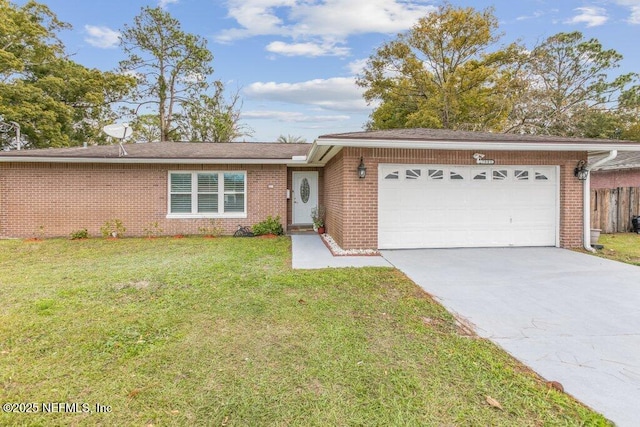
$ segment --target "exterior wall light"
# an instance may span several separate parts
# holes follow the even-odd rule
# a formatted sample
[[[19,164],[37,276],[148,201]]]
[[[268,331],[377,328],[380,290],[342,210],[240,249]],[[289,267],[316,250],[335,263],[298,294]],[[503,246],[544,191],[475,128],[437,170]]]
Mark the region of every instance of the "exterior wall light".
[[[357,168],[358,177],[363,180],[366,176],[366,168],[363,162],[363,157],[361,156],[359,165]]]
[[[574,170],[574,176],[578,178],[579,180],[583,181],[587,179],[589,172],[589,171],[586,167],[586,163],[584,160],[580,160]]]

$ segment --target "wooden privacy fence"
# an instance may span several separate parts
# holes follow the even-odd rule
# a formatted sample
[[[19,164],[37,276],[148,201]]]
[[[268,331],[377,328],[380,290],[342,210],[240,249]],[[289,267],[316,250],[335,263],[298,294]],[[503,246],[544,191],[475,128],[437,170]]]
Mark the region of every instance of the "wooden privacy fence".
[[[613,189],[591,189],[591,228],[601,229],[603,233],[607,233],[626,232],[633,231],[632,220],[632,216],[636,216],[640,215],[640,187],[621,187]]]

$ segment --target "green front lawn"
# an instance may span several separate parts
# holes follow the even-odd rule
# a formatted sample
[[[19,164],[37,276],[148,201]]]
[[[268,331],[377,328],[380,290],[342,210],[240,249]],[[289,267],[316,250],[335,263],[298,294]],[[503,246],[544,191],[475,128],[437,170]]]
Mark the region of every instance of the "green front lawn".
[[[10,409],[38,409],[39,414],[0,413],[0,425],[147,425],[286,426],[372,425],[389,426],[446,425],[605,425],[604,419],[558,391],[549,388],[538,378],[488,341],[464,335],[452,317],[403,275],[392,269],[329,269],[317,271],[293,271],[290,267],[290,240],[284,237],[276,239],[196,239],[50,240],[42,242],[0,241],[0,403],[36,403]],[[44,402],[77,403],[77,407],[60,405],[41,406]],[[96,404],[110,407],[109,413],[96,413]],[[503,409],[488,404],[494,398]]]
[[[598,254],[603,257],[623,262],[640,266],[640,234],[634,233],[619,233],[617,234],[605,234],[601,235],[598,243],[604,246],[604,249],[598,250]]]

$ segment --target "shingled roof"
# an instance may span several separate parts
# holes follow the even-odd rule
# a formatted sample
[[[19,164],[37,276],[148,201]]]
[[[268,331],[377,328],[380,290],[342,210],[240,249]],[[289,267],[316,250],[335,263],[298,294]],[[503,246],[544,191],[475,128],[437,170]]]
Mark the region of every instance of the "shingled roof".
[[[612,143],[638,143],[633,141],[625,141],[601,139],[583,138],[573,138],[544,135],[514,134],[483,132],[477,132],[454,130],[422,128],[413,128],[409,129],[394,129],[321,135],[318,139],[365,140],[413,141],[444,141],[479,142],[519,142],[562,143],[589,144]]]
[[[41,149],[0,152],[0,161],[12,161],[18,158],[22,160],[37,159],[44,160],[48,159],[52,161],[64,159],[71,161],[92,160],[99,161],[103,160],[135,162],[158,161],[181,161],[185,160],[204,161],[246,160],[263,161],[267,163],[282,162],[291,162],[294,157],[306,156],[312,144],[272,143],[196,143],[158,142],[156,143],[130,144],[123,144],[126,156],[121,150],[118,144],[112,145],[82,147]]]
[[[617,170],[626,169],[640,169],[640,152],[619,152],[615,158],[593,169],[595,171]],[[607,156],[605,154],[590,156],[589,159],[589,163],[592,164]]]

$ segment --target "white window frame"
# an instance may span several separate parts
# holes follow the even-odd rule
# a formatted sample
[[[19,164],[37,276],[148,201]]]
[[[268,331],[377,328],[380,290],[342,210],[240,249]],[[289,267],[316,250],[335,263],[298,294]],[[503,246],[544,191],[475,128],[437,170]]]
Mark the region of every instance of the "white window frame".
[[[185,170],[169,170],[167,176],[167,218],[172,219],[207,218],[247,218],[248,181],[246,170],[201,170],[197,171]],[[191,174],[191,213],[171,213],[171,178],[172,174]],[[218,174],[218,212],[207,212],[201,213],[197,212],[198,206],[198,194],[197,190],[198,186],[198,174]],[[244,178],[244,201],[243,212],[224,212],[224,202],[225,198],[224,181],[224,173],[242,174]]]

